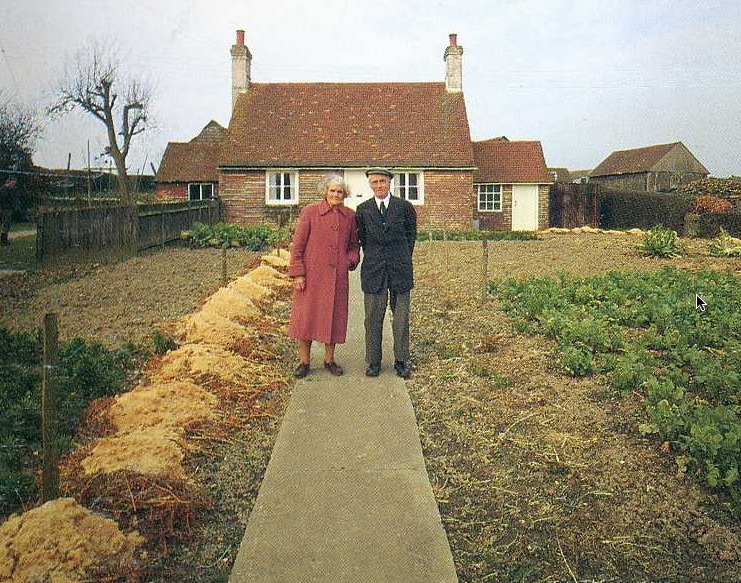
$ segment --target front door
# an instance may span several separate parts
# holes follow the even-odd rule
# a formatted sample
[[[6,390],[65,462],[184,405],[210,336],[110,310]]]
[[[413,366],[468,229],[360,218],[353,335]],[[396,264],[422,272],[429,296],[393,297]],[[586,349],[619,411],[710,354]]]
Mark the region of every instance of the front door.
[[[364,171],[360,170],[345,170],[344,175],[345,180],[351,191],[351,195],[345,199],[344,203],[346,207],[355,210],[360,203],[372,197],[373,193],[371,189]]]
[[[538,185],[513,185],[512,198],[512,231],[534,231],[538,230]]]

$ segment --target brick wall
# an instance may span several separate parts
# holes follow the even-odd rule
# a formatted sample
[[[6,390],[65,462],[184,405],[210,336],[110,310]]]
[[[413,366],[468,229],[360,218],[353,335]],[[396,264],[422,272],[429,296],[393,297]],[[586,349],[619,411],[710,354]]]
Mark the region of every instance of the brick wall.
[[[549,211],[550,185],[539,185],[539,199],[538,203],[539,207],[538,220],[538,229],[543,230],[549,228]]]
[[[284,223],[287,215],[293,221],[305,205],[317,202],[322,199],[317,189],[318,183],[327,175],[333,173],[343,175],[340,170],[312,170],[299,172],[299,204],[295,206],[287,206],[281,205],[269,206],[265,204],[266,175],[264,170],[255,171],[219,172],[221,198],[225,213],[225,221],[245,225],[256,225],[262,223]]]
[[[472,230],[475,207],[475,200],[471,171],[424,171],[424,205],[416,206],[419,230]]]
[[[502,208],[501,212],[478,212],[479,230],[510,231],[512,226],[512,217],[511,213],[512,207],[512,185],[502,185]]]
[[[185,200],[187,197],[187,183],[157,183],[155,187],[155,199],[159,201],[174,200]]]
[[[482,230],[488,230],[507,231],[512,230],[512,185],[502,185],[502,212],[484,212],[478,213],[479,221],[479,228]],[[546,229],[549,225],[549,199],[550,185],[538,185],[538,229]]]
[[[220,197],[222,201],[225,222],[243,225],[257,225],[264,221],[265,195],[265,171],[247,171],[227,172],[219,171]]]

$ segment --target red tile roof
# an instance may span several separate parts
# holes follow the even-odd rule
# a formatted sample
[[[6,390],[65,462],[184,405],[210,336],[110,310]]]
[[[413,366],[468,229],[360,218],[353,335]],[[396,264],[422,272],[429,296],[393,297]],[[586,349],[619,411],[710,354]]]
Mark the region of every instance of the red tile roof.
[[[364,167],[380,165],[391,167],[473,167],[474,161],[463,93],[447,93],[443,83],[253,83],[248,91],[238,98],[219,162],[221,167]]]
[[[155,178],[156,182],[217,182],[217,169],[222,138],[227,130],[213,120],[202,129],[202,131],[188,143],[168,142]]]
[[[547,169],[540,141],[510,141],[505,138],[495,138],[489,140],[474,142],[473,147],[476,164],[478,168],[474,173],[474,183],[552,183],[553,179]]]
[[[678,146],[681,142],[657,145],[613,152],[591,172],[591,176],[600,176],[646,172],[650,170],[656,165],[673,149]]]

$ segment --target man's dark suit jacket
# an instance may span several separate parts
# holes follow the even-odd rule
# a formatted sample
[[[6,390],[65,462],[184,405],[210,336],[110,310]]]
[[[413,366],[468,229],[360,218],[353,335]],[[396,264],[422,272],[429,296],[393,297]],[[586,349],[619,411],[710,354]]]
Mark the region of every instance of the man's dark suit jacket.
[[[361,203],[356,210],[356,218],[358,229],[358,236],[363,252],[363,259],[361,267],[361,287],[365,293],[380,293],[385,282],[390,290],[403,293],[413,288],[413,275],[412,256],[417,235],[416,212],[411,203],[396,196],[391,196],[386,215],[385,226],[382,220],[375,197]]]

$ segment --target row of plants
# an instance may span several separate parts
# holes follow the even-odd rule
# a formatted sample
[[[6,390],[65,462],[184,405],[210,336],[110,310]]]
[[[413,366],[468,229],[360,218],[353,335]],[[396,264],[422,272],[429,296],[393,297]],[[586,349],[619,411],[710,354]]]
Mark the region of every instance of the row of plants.
[[[613,389],[623,393],[639,392],[645,402],[646,418],[640,429],[643,433],[657,436],[674,455],[678,469],[730,494],[741,512],[741,342],[741,282],[735,274],[709,271],[692,272],[671,267],[652,273],[610,273],[602,276],[582,278],[563,275],[558,278],[541,278],[520,282],[511,280],[498,284],[490,283],[490,291],[501,299],[505,311],[515,319],[515,324],[521,332],[543,334],[556,340],[556,354],[564,371],[573,376],[603,373]],[[696,293],[707,303],[706,310],[696,309]]]
[[[42,460],[41,408],[42,404],[42,341],[40,332],[15,332],[0,328],[0,520],[38,497],[39,485],[37,479]],[[130,349],[122,349],[116,352],[109,351],[100,343],[87,343],[79,338],[60,344],[56,374],[56,395],[57,447],[60,455],[70,450],[76,427],[89,403],[95,399],[120,393],[124,388],[127,376],[134,366],[134,352]]]
[[[644,255],[652,257],[671,258],[680,256],[686,252],[676,232],[661,225],[657,225],[644,234],[640,248]],[[731,236],[721,227],[718,236],[708,244],[708,251],[712,256],[721,258],[741,256],[741,240]]]
[[[262,224],[254,226],[243,226],[227,223],[218,223],[211,225],[200,223],[196,223],[193,228],[181,233],[181,238],[194,247],[216,247],[220,248],[245,247],[253,251],[260,251],[274,247],[283,242],[287,242],[289,237],[289,231],[287,227],[277,228],[268,224]]]
[[[525,241],[538,239],[537,233],[530,231],[460,231],[454,230],[450,231],[436,230],[432,230],[423,232],[419,230],[417,238],[420,241],[441,241],[445,240],[450,241],[468,241],[489,240],[493,241],[506,240]]]

